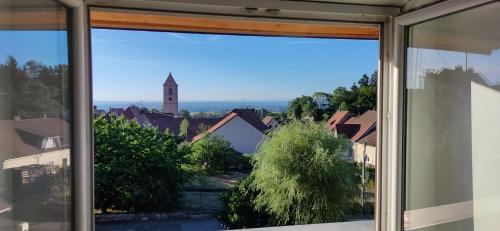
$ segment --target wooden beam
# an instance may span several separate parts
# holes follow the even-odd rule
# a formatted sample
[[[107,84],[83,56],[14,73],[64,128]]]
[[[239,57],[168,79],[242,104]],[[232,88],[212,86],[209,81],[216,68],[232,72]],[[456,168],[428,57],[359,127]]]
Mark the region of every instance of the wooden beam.
[[[260,21],[248,18],[242,19],[226,19],[206,16],[202,17],[194,17],[176,16],[161,14],[153,12],[119,11],[91,10],[91,26],[95,28],[130,29],[144,30],[167,31],[199,32],[208,33],[240,34],[261,35],[276,35],[293,36],[316,37],[348,38],[365,39],[379,39],[379,31],[378,27],[341,25],[329,23],[302,23],[288,22]]]
[[[67,22],[66,15],[65,11],[61,10],[57,11],[53,9],[35,9],[33,10],[11,11],[0,11],[0,29],[3,30],[67,30]]]

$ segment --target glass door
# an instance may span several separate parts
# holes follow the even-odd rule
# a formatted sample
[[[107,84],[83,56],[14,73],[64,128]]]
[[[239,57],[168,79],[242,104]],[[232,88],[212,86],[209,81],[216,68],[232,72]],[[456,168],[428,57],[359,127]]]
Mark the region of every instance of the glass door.
[[[496,2],[420,23],[407,27],[405,98],[406,119],[404,148],[405,154],[404,230],[435,231],[475,231],[498,230],[500,226],[500,167],[500,84],[500,32],[497,28],[500,23],[500,3]]]
[[[8,0],[0,2],[0,230],[71,230],[72,204],[72,160],[72,105],[71,101],[72,91],[72,75],[69,57],[69,37],[68,9],[55,0]]]

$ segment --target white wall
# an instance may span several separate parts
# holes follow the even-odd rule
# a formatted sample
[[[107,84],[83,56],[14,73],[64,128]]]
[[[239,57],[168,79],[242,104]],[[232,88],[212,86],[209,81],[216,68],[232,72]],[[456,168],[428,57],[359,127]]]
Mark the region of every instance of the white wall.
[[[11,159],[5,160],[2,167],[4,170],[9,169],[23,167],[33,165],[47,165],[62,166],[65,158],[66,160],[66,164],[70,164],[70,149],[62,149],[64,150],[59,150],[47,152]]]
[[[500,174],[500,158],[498,145],[500,134],[500,107],[498,107],[500,100],[500,91],[472,82],[471,85],[471,117],[472,121],[471,125],[472,133],[472,151],[473,199],[474,231],[481,231],[498,230],[500,226],[500,221],[498,218],[500,215],[500,185],[497,178]]]
[[[211,134],[216,134],[222,136],[225,140],[229,141],[234,149],[239,152],[244,153],[250,154],[255,152],[257,146],[264,137],[264,134],[244,120],[240,117],[236,116],[214,132]]]
[[[363,161],[364,148],[364,144],[359,143],[355,142],[352,147],[352,157],[355,162],[362,163]],[[366,153],[368,157],[367,164],[374,166],[375,166],[376,160],[376,147],[368,145],[366,145]]]

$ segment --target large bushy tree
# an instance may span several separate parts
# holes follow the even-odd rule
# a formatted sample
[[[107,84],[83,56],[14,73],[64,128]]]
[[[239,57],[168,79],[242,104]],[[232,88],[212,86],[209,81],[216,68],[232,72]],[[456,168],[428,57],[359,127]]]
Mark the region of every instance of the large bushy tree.
[[[69,86],[69,70],[67,64],[62,64],[53,66],[49,66],[30,60],[21,66],[14,57],[9,56],[4,64],[0,64],[0,106],[5,109],[0,112],[0,119],[12,119],[12,116],[20,115],[24,118],[31,118],[40,117],[44,114],[51,116],[66,116],[69,109],[69,95],[67,91]]]
[[[341,110],[346,110],[358,115],[362,114],[368,110],[372,110],[376,108],[377,94],[377,77],[378,73],[375,71],[369,78],[366,74],[362,76],[358,83],[353,84],[350,89],[343,87],[339,87],[334,90],[331,96],[330,101],[330,107],[332,111]]]
[[[235,229],[254,228],[264,226],[268,224],[269,216],[263,209],[259,210],[255,208],[255,199],[259,192],[252,186],[253,176],[250,175],[236,184],[228,191],[221,194],[221,200],[223,203],[224,207],[219,218],[223,223],[231,229]]]
[[[323,111],[318,105],[313,97],[309,96],[302,96],[292,100],[289,104],[288,111],[288,117],[300,120],[302,118],[307,117],[311,117],[316,121],[318,121],[322,119]]]
[[[253,186],[260,193],[256,196],[255,203],[257,209],[263,209],[270,213],[277,225],[304,224],[342,221],[347,218],[350,212],[350,206],[357,189],[356,171],[353,165],[343,160],[342,155],[348,150],[349,142],[346,138],[333,136],[323,125],[316,123],[305,123],[294,121],[279,128],[271,134],[270,138],[263,142],[254,157]]]
[[[307,116],[311,117],[316,121],[327,119],[337,110],[346,110],[357,115],[361,115],[368,110],[372,110],[376,108],[377,92],[377,73],[376,71],[369,77],[365,73],[358,82],[353,84],[350,89],[345,87],[337,87],[332,94],[321,92],[316,92],[311,96],[304,96],[298,97],[289,102],[288,115],[290,118],[301,119]]]
[[[94,124],[94,142],[95,196],[96,207],[106,213],[108,208],[133,212],[142,211],[166,211],[176,207],[180,196],[181,185],[187,180],[187,174],[181,169],[182,159],[177,150],[175,139],[171,133],[161,133],[154,127],[143,127],[135,121],[127,121],[123,116],[118,117],[114,116],[107,118],[102,116],[95,119]]]
[[[236,152],[235,152],[230,143],[219,136],[212,134],[206,136],[200,140],[193,143],[192,147],[192,151],[189,157],[193,164],[203,173],[209,175],[213,175],[218,174],[224,172],[227,166],[229,161],[234,158]]]

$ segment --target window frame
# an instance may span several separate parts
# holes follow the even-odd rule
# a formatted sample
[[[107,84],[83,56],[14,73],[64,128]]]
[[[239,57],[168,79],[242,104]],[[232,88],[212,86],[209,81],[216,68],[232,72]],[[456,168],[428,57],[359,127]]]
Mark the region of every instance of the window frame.
[[[400,180],[397,174],[401,167],[398,163],[399,151],[398,147],[400,123],[399,102],[398,104],[400,84],[397,80],[399,75],[399,60],[401,29],[395,22],[395,15],[399,13],[399,9],[391,7],[312,2],[299,2],[301,4],[320,11],[330,13],[324,20],[341,24],[346,22],[358,25],[378,25],[380,30],[379,41],[379,56],[377,96],[378,111],[377,120],[378,134],[376,184],[375,230],[399,230],[397,224],[401,224],[399,214],[398,205],[400,198],[397,190],[400,185]],[[197,8],[190,12],[176,6],[178,2],[174,0],[162,3],[151,1],[147,3],[133,3],[125,1],[108,1],[58,0],[73,9],[73,43],[74,89],[73,95],[74,109],[74,183],[75,187],[74,198],[74,230],[94,230],[93,203],[93,158],[92,123],[92,89],[90,49],[90,32],[91,24],[89,14],[92,7],[103,7],[122,8],[147,11],[171,11],[188,15],[200,14]],[[259,15],[259,19],[263,20],[276,19],[280,20],[307,21],[319,18],[313,10],[298,13],[299,17],[295,18],[290,16],[281,17],[266,15]],[[273,1],[269,5],[279,9],[280,3],[285,9],[302,10],[299,5],[290,1]],[[248,17],[257,17],[250,12],[243,13],[241,11],[225,17],[243,18]],[[215,16],[224,15],[212,8],[213,12],[204,12],[208,15]],[[157,6],[164,3],[163,7]],[[320,10],[319,5],[324,6]]]
[[[407,49],[409,42],[409,27],[418,24],[438,18],[468,10],[495,2],[495,0],[449,0],[418,10],[399,16],[395,18],[395,38],[400,38],[399,40],[395,39],[395,46],[398,48],[394,50],[394,57],[401,57],[396,60],[393,68],[394,74],[393,79],[397,82],[399,87],[394,92],[402,101],[394,106],[399,119],[392,122],[398,125],[397,133],[397,137],[392,137],[392,142],[398,143],[394,147],[397,151],[392,153],[398,161],[393,167],[392,174],[396,174],[400,179],[396,181],[393,187],[398,189],[398,201],[395,205],[399,214],[395,214],[399,219],[399,223],[395,224],[398,230],[404,231],[405,224],[404,221],[404,214],[406,207],[405,203],[406,199],[406,147],[407,127],[407,99],[408,91],[406,87]],[[411,227],[409,230],[415,229]]]

